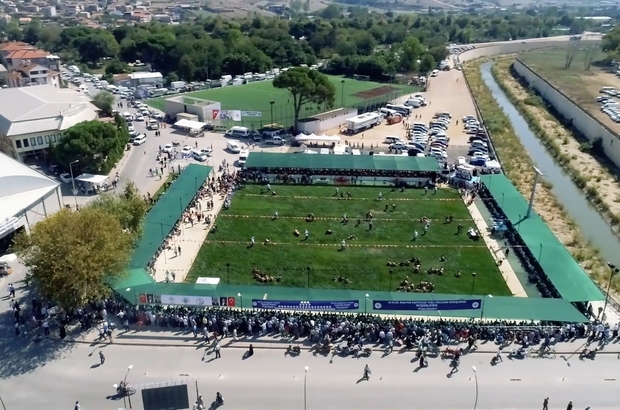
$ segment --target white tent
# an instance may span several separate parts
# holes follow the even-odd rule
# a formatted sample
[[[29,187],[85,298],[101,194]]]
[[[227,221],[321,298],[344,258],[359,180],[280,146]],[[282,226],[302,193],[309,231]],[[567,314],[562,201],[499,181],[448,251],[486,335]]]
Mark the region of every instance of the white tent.
[[[303,134],[301,134],[295,137],[296,142],[297,141],[316,141],[335,142],[339,142],[341,141],[341,137],[337,136],[330,136],[322,135],[318,136],[314,134],[312,134],[307,136]]]
[[[206,128],[207,124],[202,122],[188,120],[186,119],[181,119],[174,124],[175,127],[188,128],[194,130],[201,131],[205,126]]]
[[[107,180],[109,176],[91,174],[87,173],[85,173],[75,178],[78,181],[85,182],[97,185],[101,184]]]

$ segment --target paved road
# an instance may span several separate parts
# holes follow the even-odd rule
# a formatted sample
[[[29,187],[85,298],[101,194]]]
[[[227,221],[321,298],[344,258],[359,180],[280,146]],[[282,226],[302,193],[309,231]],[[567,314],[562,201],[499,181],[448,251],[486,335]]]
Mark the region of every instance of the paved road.
[[[405,356],[396,354],[383,358],[377,352],[368,359],[331,358],[305,353],[298,357],[285,356],[281,350],[256,350],[254,357],[243,360],[244,350],[224,349],[220,360],[211,353],[204,356],[204,350],[169,349],[149,347],[106,346],[102,348],[106,358],[105,365],[98,366],[98,348],[81,345],[63,353],[63,359],[41,364],[37,371],[5,379],[0,384],[1,394],[8,409],[69,409],[74,400],[80,400],[83,409],[116,409],[122,407],[122,400],[115,402],[105,398],[114,392],[112,386],[124,377],[128,365],[133,365],[127,382],[140,388],[149,383],[196,379],[201,394],[210,399],[220,390],[226,399],[226,409],[303,409],[304,366],[308,366],[307,381],[307,408],[320,410],[349,408],[374,410],[388,406],[395,409],[465,410],[475,407],[476,379],[471,366],[476,366],[479,392],[477,409],[541,409],[542,398],[549,396],[553,409],[564,409],[570,399],[578,410],[590,405],[593,410],[617,410],[620,393],[618,360],[611,356],[597,358],[595,363],[572,360],[569,367],[563,359],[545,360],[505,361],[493,367],[488,363],[489,356],[472,356],[463,358],[460,370],[451,376],[448,362],[433,361],[428,369],[420,369]],[[370,381],[360,381],[366,362],[373,372]],[[139,392],[133,400],[134,409],[143,409]],[[193,382],[189,390],[191,399],[196,398]],[[36,385],[37,395],[31,394]]]

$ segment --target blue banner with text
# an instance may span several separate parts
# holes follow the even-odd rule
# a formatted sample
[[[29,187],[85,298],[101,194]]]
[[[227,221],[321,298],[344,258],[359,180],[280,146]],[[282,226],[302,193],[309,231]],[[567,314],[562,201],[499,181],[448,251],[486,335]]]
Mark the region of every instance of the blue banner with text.
[[[472,300],[438,300],[416,301],[373,301],[374,310],[393,311],[437,311],[460,310],[472,310],[481,309],[482,300],[478,299]]]
[[[272,309],[295,310],[318,311],[330,311],[355,310],[359,308],[359,300],[337,301],[303,301],[281,300],[269,300],[253,299],[252,304],[253,308],[260,309]]]

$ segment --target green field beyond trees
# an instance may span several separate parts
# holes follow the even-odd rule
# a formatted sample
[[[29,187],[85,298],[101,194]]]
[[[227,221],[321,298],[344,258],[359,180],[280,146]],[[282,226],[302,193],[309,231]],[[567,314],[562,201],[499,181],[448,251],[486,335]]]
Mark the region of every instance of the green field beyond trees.
[[[261,118],[243,117],[241,123],[230,123],[225,125],[241,125],[257,129],[267,124],[276,123],[287,127],[293,124],[294,120],[293,102],[289,90],[274,88],[272,81],[261,81],[238,86],[230,86],[198,91],[184,94],[188,104],[193,104],[192,97],[212,101],[221,102],[221,110],[259,111],[263,114]],[[336,76],[328,76],[335,88],[335,99],[333,109],[343,107],[371,107],[388,102],[403,95],[419,91],[420,87],[398,84],[381,83],[370,81],[362,81]],[[306,118],[328,110],[325,106],[307,105],[302,107],[301,118]],[[165,99],[172,96],[165,96],[147,100],[148,105],[163,111]],[[273,122],[271,116],[272,112],[271,104],[273,100]]]
[[[270,286],[305,287],[309,284],[311,288],[395,291],[398,284],[409,275],[409,281],[417,284],[422,281],[433,282],[436,293],[511,295],[483,240],[475,243],[466,236],[466,229],[475,225],[468,211],[456,191],[451,189],[440,189],[436,194],[422,190],[392,191],[388,188],[360,187],[341,187],[341,193],[351,192],[352,199],[338,199],[335,187],[305,186],[272,186],[277,193],[274,197],[262,186],[249,185],[235,192],[230,209],[221,211],[215,223],[218,229],[210,234],[201,249],[186,281],[193,283],[199,277],[220,277],[222,284],[260,285],[251,274],[255,267],[271,277],[281,275],[281,281]],[[397,265],[415,257],[421,260],[421,273],[414,273],[412,267],[402,267]],[[444,275],[428,274],[428,269],[444,267]],[[423,216],[432,220],[430,228],[424,235]],[[367,212],[372,212],[374,219],[372,230],[365,218]],[[338,276],[346,277],[350,283],[335,281]],[[446,215],[453,215],[453,223],[445,223]],[[462,234],[457,234],[457,226],[460,222],[464,228]],[[311,212],[316,220],[307,223],[306,218]],[[341,251],[341,242],[345,238],[348,247]],[[341,222],[345,213],[349,219],[347,225]],[[306,241],[304,233],[307,228],[310,237]],[[387,266],[389,261],[396,262],[396,267]],[[383,200],[378,200],[379,191],[383,193]],[[413,240],[416,229],[419,233],[417,240]],[[294,230],[299,230],[300,236],[294,236]],[[250,246],[252,235],[256,243]],[[263,244],[267,238],[272,244]],[[447,259],[440,263],[441,255]],[[280,217],[274,219],[276,210]],[[325,234],[329,230],[334,232],[330,235]],[[357,239],[348,239],[353,234]]]

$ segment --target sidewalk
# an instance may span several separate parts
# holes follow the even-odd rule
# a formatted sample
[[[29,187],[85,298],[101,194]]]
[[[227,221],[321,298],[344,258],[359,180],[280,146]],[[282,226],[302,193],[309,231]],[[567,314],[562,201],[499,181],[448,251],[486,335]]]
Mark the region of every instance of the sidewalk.
[[[472,203],[468,208],[479,232],[492,255],[506,283],[514,297],[528,297],[523,287],[516,274],[508,262],[504,263],[506,257],[501,246],[496,239],[490,236],[487,222],[486,222],[478,209],[475,201],[472,201]]]
[[[124,346],[177,347],[187,347],[196,349],[209,348],[213,343],[212,336],[209,343],[205,342],[200,333],[195,338],[191,331],[186,332],[176,329],[170,330],[157,327],[152,329],[146,328],[139,330],[132,328],[128,333],[118,328],[113,335],[113,344]],[[231,337],[221,339],[220,344],[222,348],[248,349],[251,343],[255,349],[286,349],[291,345],[301,347],[302,351],[315,351],[315,344],[310,342],[305,339],[283,338],[279,336],[256,336],[252,337],[242,337],[235,340]],[[570,355],[581,352],[585,346],[586,339],[575,339],[577,340],[552,345],[558,355]],[[71,343],[90,344],[94,346],[100,344],[109,344],[110,340],[98,341],[98,335],[96,327],[74,338],[68,335],[65,341]],[[478,348],[469,353],[496,354],[499,347],[495,343],[487,342],[478,342]],[[599,353],[620,355],[620,338],[606,345]],[[364,345],[375,351],[384,351],[385,345],[375,343]],[[460,347],[464,349],[468,346],[465,342],[457,345],[449,345],[450,348]],[[513,348],[513,344],[501,350],[504,354],[508,354]],[[395,342],[394,351],[398,352],[404,347]],[[340,339],[331,345],[334,346],[340,344]],[[412,349],[410,353],[415,354],[416,349]],[[447,346],[442,346],[440,350],[444,350]],[[591,348],[597,345],[592,344]]]

